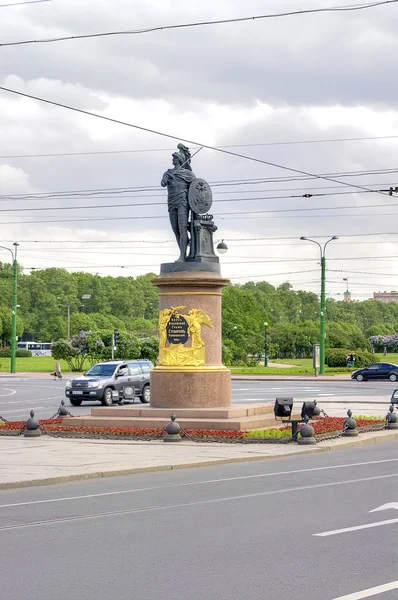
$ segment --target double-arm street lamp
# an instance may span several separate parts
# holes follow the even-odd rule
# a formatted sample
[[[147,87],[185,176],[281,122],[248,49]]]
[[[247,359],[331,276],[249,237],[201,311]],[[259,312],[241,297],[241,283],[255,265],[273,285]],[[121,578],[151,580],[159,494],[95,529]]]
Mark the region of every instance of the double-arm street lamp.
[[[338,239],[338,237],[334,236],[328,240],[326,242],[323,246],[317,241],[302,236],[300,239],[306,241],[317,244],[320,250],[321,264],[321,287],[320,310],[320,366],[319,373],[323,376],[325,368],[325,338],[326,336],[325,331],[326,309],[325,286],[326,263],[325,254],[326,247],[330,242]]]
[[[16,350],[17,346],[16,333],[17,302],[17,279],[18,273],[17,254],[17,250],[19,245],[16,241],[13,245],[15,249],[14,251],[11,249],[0,245],[0,249],[4,249],[10,252],[12,256],[13,284],[12,301],[12,310],[11,333],[11,365],[10,372],[15,374],[16,370]]]

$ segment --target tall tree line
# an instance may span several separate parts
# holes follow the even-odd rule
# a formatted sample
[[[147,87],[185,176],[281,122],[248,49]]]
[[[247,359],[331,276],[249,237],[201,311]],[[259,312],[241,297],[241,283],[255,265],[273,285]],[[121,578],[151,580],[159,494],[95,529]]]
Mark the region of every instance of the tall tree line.
[[[25,273],[21,270],[18,279],[18,336],[22,339],[40,341],[53,341],[67,338],[67,315],[69,306],[71,336],[81,331],[115,329],[139,333],[156,330],[159,307],[158,289],[150,283],[156,275],[152,273],[136,277],[122,277],[102,276],[81,272],[69,272],[63,269],[50,268]],[[223,338],[225,349],[235,355],[256,354],[264,348],[264,322],[268,323],[268,340],[270,354],[282,356],[310,355],[312,344],[319,340],[319,303],[317,295],[311,292],[293,290],[288,282],[276,287],[264,281],[241,284],[230,284],[223,292]],[[327,299],[327,346],[356,349],[369,347],[368,337],[376,335],[389,335],[398,332],[398,304],[393,303],[387,304],[372,300],[348,303]],[[12,265],[0,263],[0,335],[4,342],[10,339],[12,286]]]

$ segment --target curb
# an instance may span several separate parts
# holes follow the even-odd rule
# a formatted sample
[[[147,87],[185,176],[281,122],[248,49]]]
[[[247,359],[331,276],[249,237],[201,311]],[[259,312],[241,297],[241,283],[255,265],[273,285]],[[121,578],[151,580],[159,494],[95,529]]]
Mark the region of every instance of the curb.
[[[229,464],[267,460],[286,458],[306,454],[358,448],[376,444],[398,440],[398,431],[391,433],[385,433],[365,439],[342,439],[336,440],[337,444],[333,445],[324,445],[307,448],[285,455],[238,457],[227,459],[218,459],[196,463],[183,463],[179,464],[116,470],[105,472],[96,472],[84,474],[69,475],[39,479],[16,482],[4,483],[0,483],[0,490],[15,489],[27,487],[36,487],[76,481],[137,474],[152,472],[169,471]]]

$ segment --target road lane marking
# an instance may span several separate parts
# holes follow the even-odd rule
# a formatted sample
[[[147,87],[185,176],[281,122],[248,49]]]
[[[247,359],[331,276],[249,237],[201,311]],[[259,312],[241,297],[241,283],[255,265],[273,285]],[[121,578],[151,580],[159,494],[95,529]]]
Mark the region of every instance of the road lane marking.
[[[28,409],[15,409],[17,410],[2,411],[4,415],[5,414],[10,413],[14,414],[22,412],[24,412]],[[37,406],[39,407],[32,407],[30,410],[33,408],[33,410],[44,409],[47,407]]]
[[[6,397],[16,394],[16,390],[14,390],[10,388],[5,388],[5,387],[1,389],[6,390],[7,390],[12,393],[2,394],[0,394],[0,397]]]
[[[328,470],[366,466],[385,463],[398,462],[398,458],[394,458],[377,461],[370,461],[366,462],[326,466],[304,469],[242,476],[183,483],[148,487],[114,491],[68,497],[53,498],[47,499],[6,504],[0,505],[0,509],[5,508],[59,502],[109,496],[113,496],[148,491],[155,491],[161,489],[166,489],[214,484],[250,479],[256,479],[276,476],[298,474]]]
[[[398,581],[397,581],[371,588],[350,594],[342,596],[331,600],[362,600],[379,594],[393,590],[398,589]]]
[[[279,494],[283,494],[322,488],[339,486],[356,483],[378,480],[393,477],[398,477],[398,473],[395,474],[350,480],[310,485],[277,490],[219,498],[214,498],[207,500],[189,502],[185,503],[162,506],[152,506],[101,513],[96,513],[89,515],[80,515],[48,520],[29,522],[11,525],[0,526],[0,531],[15,529],[20,529],[45,525],[51,525],[68,522],[87,520],[98,518],[103,518],[128,514],[159,511],[218,503],[268,496]]]
[[[387,510],[391,509],[395,509],[398,510],[398,502],[391,502],[383,505],[368,512],[372,513]]]
[[[6,403],[4,403],[0,402],[0,404],[4,404],[4,406],[7,406],[13,404],[20,404],[24,403],[28,405],[29,400],[22,400],[18,401],[10,401]],[[40,397],[39,401],[44,402],[44,401],[49,402],[59,399],[58,395],[57,397],[41,398]]]
[[[330,396],[334,396],[334,394],[332,393],[321,393],[317,395],[320,396],[325,396],[323,397]]]
[[[318,537],[327,537],[344,533],[350,532],[382,526],[391,524],[398,523],[398,518],[394,518],[396,519],[392,519],[376,522],[370,523],[362,525],[354,526],[331,531],[314,534],[312,535]]]

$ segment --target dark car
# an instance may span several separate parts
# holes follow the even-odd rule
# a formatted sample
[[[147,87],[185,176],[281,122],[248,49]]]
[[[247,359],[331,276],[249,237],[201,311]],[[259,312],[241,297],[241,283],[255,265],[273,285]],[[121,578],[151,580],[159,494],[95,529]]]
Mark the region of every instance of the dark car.
[[[358,381],[364,381],[372,379],[388,379],[394,382],[398,380],[398,365],[393,364],[389,363],[377,363],[365,368],[354,371],[351,376],[352,379],[356,379]]]
[[[111,406],[113,402],[121,403],[125,400],[138,396],[142,403],[148,403],[150,399],[150,372],[154,365],[150,361],[142,360],[132,360],[128,361],[115,361],[99,363],[95,365],[82,375],[70,380],[66,384],[65,394],[73,406],[79,406],[84,401],[99,400],[104,406]]]

